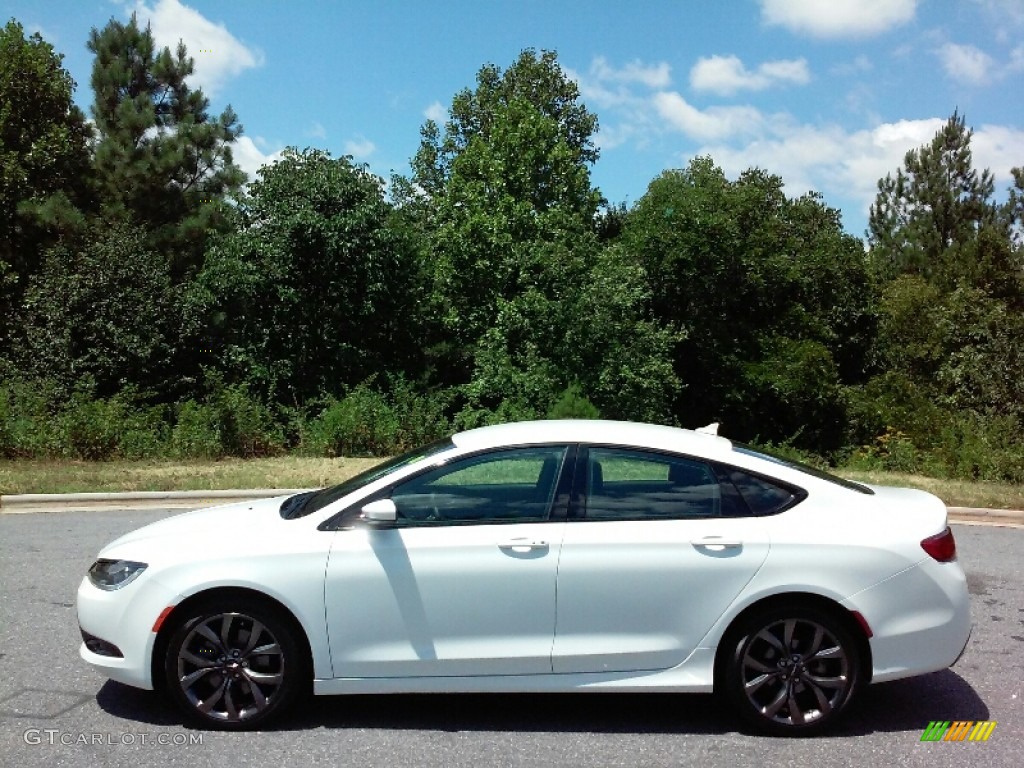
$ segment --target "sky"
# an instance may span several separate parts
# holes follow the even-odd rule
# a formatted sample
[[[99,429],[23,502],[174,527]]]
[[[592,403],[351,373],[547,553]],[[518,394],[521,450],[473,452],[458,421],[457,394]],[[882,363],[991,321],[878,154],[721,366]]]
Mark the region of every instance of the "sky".
[[[731,179],[753,166],[781,176],[791,197],[816,190],[828,205],[840,209],[847,232],[863,237],[878,179],[897,170],[907,150],[925,144],[956,109],[973,129],[974,165],[992,169],[999,197],[1005,197],[1012,167],[1024,165],[1024,0],[619,0],[451,0],[346,0],[339,2],[289,0],[0,0],[0,12],[54,45],[77,84],[76,101],[88,113],[91,103],[89,33],[114,18],[125,22],[133,12],[150,25],[157,43],[174,47],[182,39],[196,62],[192,83],[210,97],[212,114],[231,104],[245,129],[234,158],[251,176],[288,146],[322,148],[336,156],[349,155],[383,178],[407,173],[425,119],[443,120],[456,92],[474,85],[476,72],[488,62],[507,69],[523,49],[556,50],[560,65],[578,84],[584,104],[598,116],[600,157],[592,169],[592,180],[609,202],[634,204],[663,170],[685,167],[694,156],[709,154]]]

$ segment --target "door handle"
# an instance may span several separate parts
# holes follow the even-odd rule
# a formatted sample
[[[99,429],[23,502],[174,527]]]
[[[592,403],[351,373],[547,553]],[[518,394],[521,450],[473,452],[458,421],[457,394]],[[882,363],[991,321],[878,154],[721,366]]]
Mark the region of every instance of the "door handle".
[[[720,551],[730,548],[738,548],[742,546],[742,541],[737,539],[731,539],[719,536],[706,536],[692,542],[693,546],[704,548],[714,551]]]
[[[498,544],[499,548],[504,549],[510,549],[515,552],[526,552],[537,549],[548,548],[548,542],[541,540],[534,540],[527,538],[517,538],[504,541]]]

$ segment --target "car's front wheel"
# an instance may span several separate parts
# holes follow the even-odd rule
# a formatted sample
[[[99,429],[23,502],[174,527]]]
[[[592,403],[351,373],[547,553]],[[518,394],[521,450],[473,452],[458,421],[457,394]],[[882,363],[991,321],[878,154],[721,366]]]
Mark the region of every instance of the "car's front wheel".
[[[776,735],[810,735],[829,727],[849,704],[859,688],[862,671],[860,650],[852,634],[833,614],[814,608],[771,609],[749,617],[730,636],[724,679],[726,694],[736,712],[745,723],[759,731]]]
[[[273,606],[250,598],[202,603],[191,608],[169,640],[163,662],[168,694],[188,718],[205,727],[225,729],[246,729],[265,724],[293,702],[308,680],[308,666],[292,621]]]

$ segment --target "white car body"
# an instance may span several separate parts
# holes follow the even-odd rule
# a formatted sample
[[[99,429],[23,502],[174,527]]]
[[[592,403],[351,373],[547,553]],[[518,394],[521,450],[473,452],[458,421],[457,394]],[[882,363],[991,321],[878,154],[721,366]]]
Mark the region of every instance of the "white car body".
[[[221,588],[245,589],[276,602],[295,618],[309,644],[314,693],[601,690],[707,692],[716,685],[716,656],[724,636],[743,612],[784,595],[843,608],[858,619],[870,651],[869,681],[886,681],[945,669],[961,655],[971,630],[965,574],[955,558],[942,563],[923,550],[921,541],[947,530],[946,508],[939,499],[921,491],[875,487],[869,495],[737,449],[722,437],[665,427],[606,421],[549,421],[489,427],[454,435],[452,447],[378,479],[302,518],[284,519],[279,512],[285,497],[205,509],[171,517],[123,536],[102,549],[100,558],[146,563],[145,570],[120,589],[99,589],[87,576],[77,594],[81,630],[116,646],[122,657],[99,654],[82,643],[81,657],[110,679],[147,690],[154,687],[155,628],[186,599]],[[493,449],[546,444],[623,446],[690,457],[771,478],[805,491],[803,500],[774,515],[640,520],[549,519],[541,521],[386,527],[358,524],[337,530],[320,530],[322,523],[414,475]]]

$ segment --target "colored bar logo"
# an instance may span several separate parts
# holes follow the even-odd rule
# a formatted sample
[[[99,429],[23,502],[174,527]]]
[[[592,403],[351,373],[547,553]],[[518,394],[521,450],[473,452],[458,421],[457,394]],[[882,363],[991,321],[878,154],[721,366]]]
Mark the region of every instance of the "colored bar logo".
[[[921,737],[920,741],[987,741],[991,735],[997,723],[993,721],[931,721],[925,729]]]

